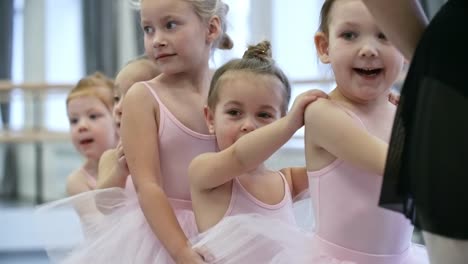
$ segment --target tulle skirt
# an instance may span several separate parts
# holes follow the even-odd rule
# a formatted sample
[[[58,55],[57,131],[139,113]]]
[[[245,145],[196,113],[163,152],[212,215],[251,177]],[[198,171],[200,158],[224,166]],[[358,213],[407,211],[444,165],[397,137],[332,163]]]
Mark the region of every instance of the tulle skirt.
[[[118,188],[91,191],[40,206],[36,211],[36,219],[47,253],[53,263],[146,263],[168,264],[174,262],[153,233],[142,212],[135,192]],[[428,264],[424,247],[413,246],[403,254],[396,256],[376,256],[345,249],[322,240],[311,231],[313,225],[304,221],[302,226],[288,224],[278,220],[255,214],[241,215],[227,217],[208,231],[198,234],[190,202],[170,200],[180,224],[196,251],[203,255],[207,263],[235,264],[239,263],[274,264],[298,263],[317,264]],[[313,217],[309,197],[294,204],[296,218]],[[59,216],[60,223],[50,221],[52,215]]]
[[[460,41],[460,36],[468,35],[468,27],[462,25],[468,21],[468,0],[449,0],[438,12],[426,29],[419,42],[403,87],[399,104],[394,123],[392,132],[380,199],[380,206],[401,212],[422,230],[443,236],[468,241],[468,229],[466,225],[468,218],[468,194],[466,188],[468,181],[466,165],[468,161],[468,89],[466,73],[468,66],[468,51],[465,41]]]
[[[36,211],[36,219],[45,247],[50,259],[54,263],[148,263],[174,263],[169,255],[152,231],[141,209],[135,192],[118,188],[107,189],[91,191],[40,206]],[[170,200],[178,220],[187,237],[193,237],[197,234],[197,230],[193,213],[191,209],[191,201]],[[66,219],[65,223],[58,225],[50,222],[50,216],[60,214],[62,219]]]
[[[314,228],[315,224],[314,214],[312,204],[312,199],[311,201],[309,190],[307,189],[302,193],[295,198],[293,202],[293,209],[295,217],[296,222],[299,228],[303,230],[308,232],[312,232]]]
[[[312,232],[308,232],[297,226],[287,224],[277,220],[254,214],[227,217],[211,229],[201,234],[192,240],[193,247],[204,256],[208,263],[214,263],[233,264],[237,263],[276,264],[285,264],[289,263],[302,264],[392,264],[429,264],[425,247],[417,245],[411,245],[406,251],[396,255],[376,255],[350,250],[326,241]]]

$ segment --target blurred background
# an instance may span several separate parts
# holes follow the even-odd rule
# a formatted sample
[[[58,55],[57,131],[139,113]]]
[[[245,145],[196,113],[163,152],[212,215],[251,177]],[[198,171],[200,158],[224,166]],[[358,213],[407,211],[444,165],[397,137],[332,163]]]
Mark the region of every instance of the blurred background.
[[[43,251],[32,219],[35,205],[65,197],[65,181],[70,172],[80,166],[82,161],[69,140],[65,102],[66,94],[81,77],[99,70],[111,77],[129,60],[143,53],[143,38],[139,23],[138,11],[131,8],[128,0],[0,0],[0,263],[49,263]],[[229,51],[216,51],[210,64],[214,69],[233,57],[241,57],[247,45],[266,39],[271,41],[273,48],[273,56],[289,77],[293,84],[293,96],[309,89],[322,89],[328,92],[334,85],[331,69],[320,64],[315,52],[313,37],[318,27],[319,13],[323,0],[223,0],[230,6],[228,32],[234,42],[234,48]],[[304,164],[302,144],[303,131],[299,131],[292,140],[267,162],[273,168]],[[445,0],[421,0],[428,15],[432,16]],[[58,217],[50,219],[59,225],[62,220]]]

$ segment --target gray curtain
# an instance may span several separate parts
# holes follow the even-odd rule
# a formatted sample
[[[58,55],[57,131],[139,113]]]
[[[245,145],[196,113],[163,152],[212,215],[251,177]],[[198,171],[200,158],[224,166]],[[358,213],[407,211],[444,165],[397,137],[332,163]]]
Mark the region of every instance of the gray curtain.
[[[14,6],[14,0],[2,0],[0,3],[0,63],[0,80],[11,80],[13,45],[13,28]],[[0,179],[1,183],[0,188],[0,196],[3,198],[12,199],[16,199],[18,194],[16,154],[13,144],[5,143],[2,147],[4,154],[4,167],[0,169],[1,175]],[[9,92],[0,92],[0,107],[1,115],[0,117],[3,125],[3,129],[8,129],[10,121],[10,97]]]
[[[0,60],[1,64],[0,71],[0,79],[8,80],[11,78],[12,52],[13,25],[14,5],[14,0],[2,0],[0,3]],[[1,100],[0,104],[1,114],[1,120],[4,125],[8,126],[9,120],[9,100]],[[8,99],[8,95],[1,93],[2,99]]]
[[[140,15],[139,11],[135,10],[133,14],[134,14],[135,24],[136,29],[135,30],[137,45],[137,54],[144,54],[145,50],[144,49],[144,33],[140,25]]]
[[[90,74],[96,71],[100,71],[110,77],[114,77],[118,69],[118,40],[117,15],[118,1],[112,0],[82,0],[83,16],[83,24],[85,56],[86,74]]]

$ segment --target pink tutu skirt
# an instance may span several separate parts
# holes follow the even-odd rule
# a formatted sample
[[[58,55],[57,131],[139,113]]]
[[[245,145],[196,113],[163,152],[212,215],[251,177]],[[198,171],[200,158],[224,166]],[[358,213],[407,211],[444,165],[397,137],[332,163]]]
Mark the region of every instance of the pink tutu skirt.
[[[227,217],[215,226],[191,240],[195,249],[204,256],[208,263],[214,263],[233,264],[237,263],[276,264],[287,264],[291,263],[300,264],[406,264],[429,264],[426,251],[423,246],[413,245],[407,251],[397,255],[373,255],[360,252],[355,252],[329,243],[325,243],[315,234],[297,226],[286,224],[281,221],[254,214]]]
[[[156,237],[148,224],[139,204],[135,191],[118,188],[107,189],[90,191],[71,197],[39,206],[36,211],[36,222],[50,260],[54,263],[126,263],[156,263],[161,264],[174,263],[170,256]],[[191,207],[191,201],[170,200],[178,220],[187,237],[196,237],[197,231],[194,217]],[[50,221],[52,215],[60,215],[61,219],[66,219],[61,223],[55,223]]]
[[[386,255],[378,254],[373,254],[352,250],[327,241],[321,238],[317,235],[313,235],[311,245],[307,248],[312,249],[306,259],[297,259],[297,263],[316,263],[314,262],[309,262],[314,259],[323,259],[321,263],[326,264],[345,263],[368,264],[430,264],[425,246],[411,243],[407,249],[399,254],[390,254]],[[304,246],[296,248],[299,251],[307,249]],[[341,262],[336,262],[337,260],[341,260]],[[293,252],[291,255],[295,256]]]

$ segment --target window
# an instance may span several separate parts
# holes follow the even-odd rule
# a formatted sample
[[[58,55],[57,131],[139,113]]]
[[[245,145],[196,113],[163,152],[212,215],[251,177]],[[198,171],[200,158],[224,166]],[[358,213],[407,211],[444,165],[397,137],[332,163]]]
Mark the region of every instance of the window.
[[[292,83],[292,96],[290,106],[298,94],[311,89],[320,89],[328,93],[334,86],[333,75],[330,67],[322,64],[319,60],[315,49],[314,36],[318,28],[319,22],[319,15],[323,0],[318,1],[302,0],[295,0],[293,5],[291,2],[280,0],[274,0],[272,15],[272,43],[274,51],[274,56],[278,64],[286,73]],[[303,128],[295,134],[295,137],[303,138],[304,133]],[[313,83],[314,80],[331,80],[325,83],[321,82]]]
[[[248,26],[250,11],[250,0],[224,0],[225,3],[229,5],[229,10],[227,20],[227,33],[234,42],[233,49],[229,50],[218,50],[214,53],[214,57],[210,64],[211,68],[217,68],[226,62],[233,58],[237,58],[242,57],[246,47],[246,45],[242,43],[247,43],[247,39],[248,39],[250,35],[249,24]]]
[[[85,75],[83,43],[81,1],[71,0],[63,0],[59,1],[53,0],[46,0],[46,23],[45,27],[46,31],[45,48],[46,54],[45,58],[46,76],[46,82],[51,83],[73,84]],[[44,127],[50,130],[59,131],[68,131],[69,127],[68,118],[66,114],[66,92],[62,89],[51,91],[46,95],[44,109]]]
[[[74,83],[84,75],[84,69],[81,24],[81,2],[74,0],[57,1],[53,0],[46,0],[43,6],[29,10],[32,15],[29,22],[24,19],[25,5],[33,3],[22,0],[15,0],[13,47],[12,82],[29,82],[25,70],[25,63],[30,63],[39,69],[44,69],[45,76],[40,76],[48,83]],[[66,114],[65,101],[66,94],[63,89],[49,92],[45,97],[43,106],[44,116],[44,126],[48,129],[62,131],[68,130],[68,122]],[[31,101],[25,97],[22,90],[13,90],[11,101],[11,129],[18,130],[28,126],[29,117],[26,117],[25,110],[31,105]],[[24,23],[41,23],[41,18],[46,18],[39,27],[44,29],[44,44],[34,40],[34,34],[29,34],[28,30],[32,30]],[[34,50],[41,50],[45,52],[43,61],[31,61],[35,58],[25,58],[24,49],[32,49],[28,46],[35,46]],[[34,2],[36,6],[42,2]],[[27,70],[34,71],[30,66]],[[40,13],[43,9],[45,15]]]
[[[12,82],[22,82],[23,80],[23,16],[24,0],[15,0],[14,3],[13,31],[13,43],[12,66]],[[10,103],[10,129],[14,130],[21,129],[24,125],[25,116],[24,105],[24,93],[20,90],[13,90],[11,94]]]

